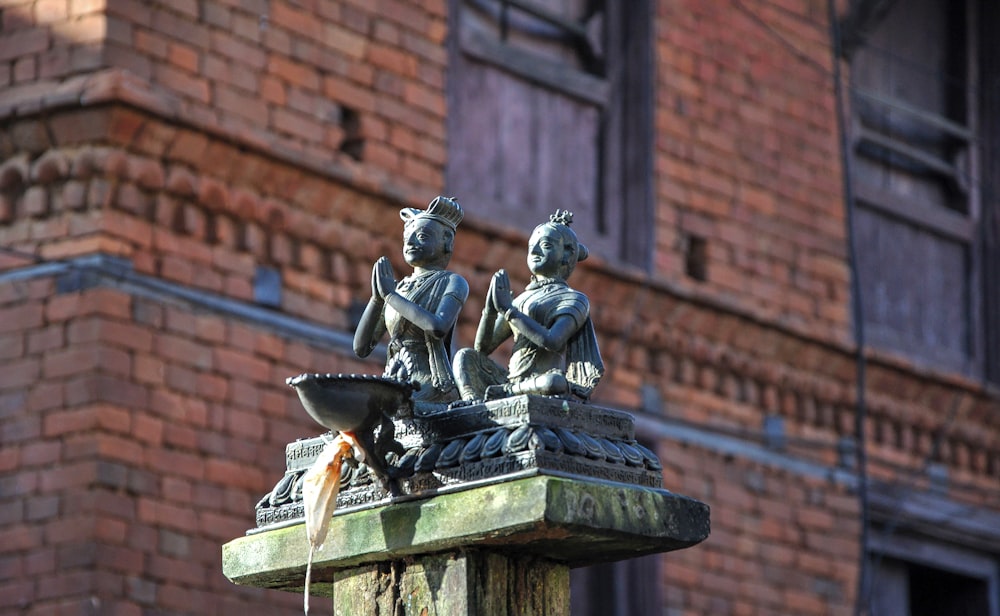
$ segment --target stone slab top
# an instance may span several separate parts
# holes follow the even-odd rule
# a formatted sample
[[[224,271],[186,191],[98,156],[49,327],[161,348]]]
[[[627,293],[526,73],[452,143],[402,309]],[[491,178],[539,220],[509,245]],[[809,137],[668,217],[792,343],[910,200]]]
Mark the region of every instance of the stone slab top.
[[[707,539],[710,530],[709,507],[699,501],[661,489],[599,481],[591,481],[542,475],[334,516],[326,543],[316,552],[313,568],[314,579],[322,579],[335,570],[443,552],[474,549],[537,555],[576,567],[686,548]],[[309,548],[303,523],[241,537],[223,545],[223,572],[234,584],[297,591],[301,588]]]

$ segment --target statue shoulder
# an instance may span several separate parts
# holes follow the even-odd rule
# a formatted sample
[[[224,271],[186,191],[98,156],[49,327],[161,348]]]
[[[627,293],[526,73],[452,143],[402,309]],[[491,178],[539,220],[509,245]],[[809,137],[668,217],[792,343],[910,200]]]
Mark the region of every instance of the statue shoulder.
[[[556,306],[554,308],[554,316],[567,315],[572,316],[576,322],[577,327],[581,326],[589,316],[589,312],[590,306],[588,297],[583,293],[569,287],[567,287],[558,294]]]
[[[467,281],[460,275],[454,272],[447,270],[443,270],[447,276],[445,286],[445,290],[444,294],[456,297],[460,302],[464,303],[469,294],[469,286]]]
[[[572,307],[585,313],[589,313],[589,298],[583,293],[574,289],[567,287],[560,296],[560,305]]]

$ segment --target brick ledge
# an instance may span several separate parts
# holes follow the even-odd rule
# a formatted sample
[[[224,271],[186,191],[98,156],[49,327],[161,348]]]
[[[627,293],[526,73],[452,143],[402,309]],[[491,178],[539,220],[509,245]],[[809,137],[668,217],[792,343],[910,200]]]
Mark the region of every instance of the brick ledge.
[[[163,89],[155,86],[124,69],[112,68],[75,76],[62,81],[45,81],[6,88],[0,91],[0,122],[40,115],[68,107],[93,107],[109,104],[122,104],[159,117],[172,123],[181,125],[263,155],[348,185],[363,192],[414,207],[424,207],[427,189],[403,183],[389,171],[358,163],[348,157],[338,155],[335,159],[319,162],[264,130],[234,131],[190,117],[182,100]]]

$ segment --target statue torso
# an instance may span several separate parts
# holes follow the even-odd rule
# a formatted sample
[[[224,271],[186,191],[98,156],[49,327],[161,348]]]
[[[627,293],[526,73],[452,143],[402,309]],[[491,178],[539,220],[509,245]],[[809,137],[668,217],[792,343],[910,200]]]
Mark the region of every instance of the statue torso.
[[[450,364],[446,357],[450,336],[443,340],[429,340],[424,331],[387,304],[384,309],[384,321],[390,338],[385,376],[410,381],[418,381],[424,387],[413,396],[420,399],[433,399],[443,395],[430,384],[436,380],[451,383]],[[451,277],[458,275],[444,270],[434,270],[418,275],[409,276],[397,283],[396,292],[426,310],[436,312],[444,296],[448,293]],[[432,352],[444,357],[443,367],[433,368]],[[435,374],[435,370],[448,370],[448,375]],[[454,398],[449,384],[447,398]]]
[[[514,307],[546,328],[550,328],[559,316],[567,315],[573,318],[578,329],[589,315],[589,303],[585,295],[568,287],[565,282],[559,281],[541,285],[527,290],[514,300]],[[514,329],[514,346],[509,368],[511,382],[549,371],[565,369],[565,348],[554,351],[537,346]]]

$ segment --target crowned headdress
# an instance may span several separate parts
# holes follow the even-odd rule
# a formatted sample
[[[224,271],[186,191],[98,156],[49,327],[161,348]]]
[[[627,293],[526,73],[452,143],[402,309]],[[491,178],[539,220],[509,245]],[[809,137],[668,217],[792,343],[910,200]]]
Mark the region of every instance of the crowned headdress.
[[[464,211],[458,202],[452,197],[439,196],[432,200],[426,209],[406,208],[400,210],[400,216],[405,224],[417,219],[432,219],[455,231],[464,216]]]

